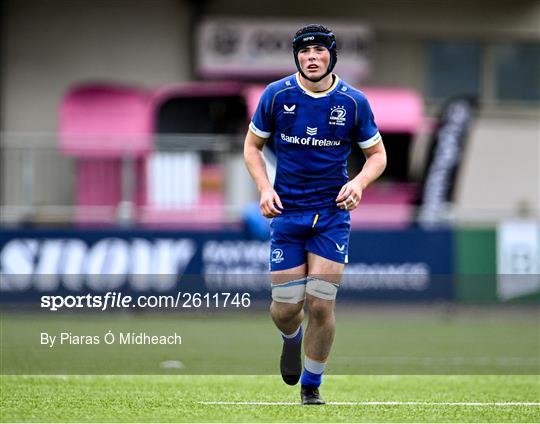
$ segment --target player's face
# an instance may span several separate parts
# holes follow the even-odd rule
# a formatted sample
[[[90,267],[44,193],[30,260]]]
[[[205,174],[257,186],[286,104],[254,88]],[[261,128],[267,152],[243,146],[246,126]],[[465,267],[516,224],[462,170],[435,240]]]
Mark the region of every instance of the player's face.
[[[308,46],[299,50],[298,55],[300,66],[305,75],[314,79],[318,78],[325,74],[330,62],[330,53],[325,47],[317,45],[311,45],[313,46]]]

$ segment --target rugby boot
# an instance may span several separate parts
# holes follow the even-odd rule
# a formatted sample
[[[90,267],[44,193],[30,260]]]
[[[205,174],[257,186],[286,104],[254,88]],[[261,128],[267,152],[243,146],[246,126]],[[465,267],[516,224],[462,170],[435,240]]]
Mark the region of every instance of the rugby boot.
[[[317,387],[311,386],[301,385],[301,403],[304,405],[322,405],[326,403],[320,396],[319,391]]]
[[[301,353],[302,342],[300,338],[300,341],[296,343],[292,343],[288,341],[284,341],[280,360],[280,369],[282,378],[285,383],[292,386],[297,384],[300,379],[302,370]]]

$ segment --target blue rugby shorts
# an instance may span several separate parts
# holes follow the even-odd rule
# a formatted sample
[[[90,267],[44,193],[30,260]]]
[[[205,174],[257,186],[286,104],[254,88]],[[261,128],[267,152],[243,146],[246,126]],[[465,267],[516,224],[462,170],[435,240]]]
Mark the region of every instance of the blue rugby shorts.
[[[270,262],[270,271],[286,270],[307,263],[307,251],[332,261],[344,264],[348,262],[348,251],[350,227],[350,215],[347,210],[332,209],[320,212],[309,212],[281,215],[274,218],[271,223],[271,242],[269,264]]]

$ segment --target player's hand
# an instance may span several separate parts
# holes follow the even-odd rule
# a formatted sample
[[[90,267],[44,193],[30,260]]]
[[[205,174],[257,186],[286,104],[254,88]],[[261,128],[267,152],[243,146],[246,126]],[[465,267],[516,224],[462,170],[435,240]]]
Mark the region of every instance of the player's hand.
[[[359,183],[354,180],[351,180],[342,187],[336,199],[337,206],[341,209],[346,210],[353,210],[359,205],[362,195],[363,190]]]
[[[260,208],[262,215],[268,218],[271,218],[281,214],[281,211],[283,208],[281,201],[278,195],[273,188],[269,188],[261,191],[260,202]]]

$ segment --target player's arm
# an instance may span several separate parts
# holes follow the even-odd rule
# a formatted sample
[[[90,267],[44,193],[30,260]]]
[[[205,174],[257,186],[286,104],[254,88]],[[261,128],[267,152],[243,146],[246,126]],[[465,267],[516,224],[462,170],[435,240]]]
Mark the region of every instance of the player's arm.
[[[267,176],[266,167],[262,152],[266,139],[262,138],[258,136],[249,129],[246,135],[244,146],[244,157],[247,168],[255,183],[260,193],[260,208],[263,215],[268,218],[275,217],[281,213],[277,207],[283,209],[280,199],[278,195],[273,188]]]
[[[342,209],[346,209],[351,210],[356,208],[361,200],[363,191],[381,176],[384,171],[387,161],[386,153],[382,139],[378,143],[370,147],[362,149],[366,159],[364,166],[358,175],[343,186],[336,199],[337,205]]]
[[[357,182],[361,189],[364,190],[381,176],[386,167],[387,159],[386,153],[382,139],[376,144],[368,148],[362,150],[366,158],[366,161],[361,172],[352,180]]]

